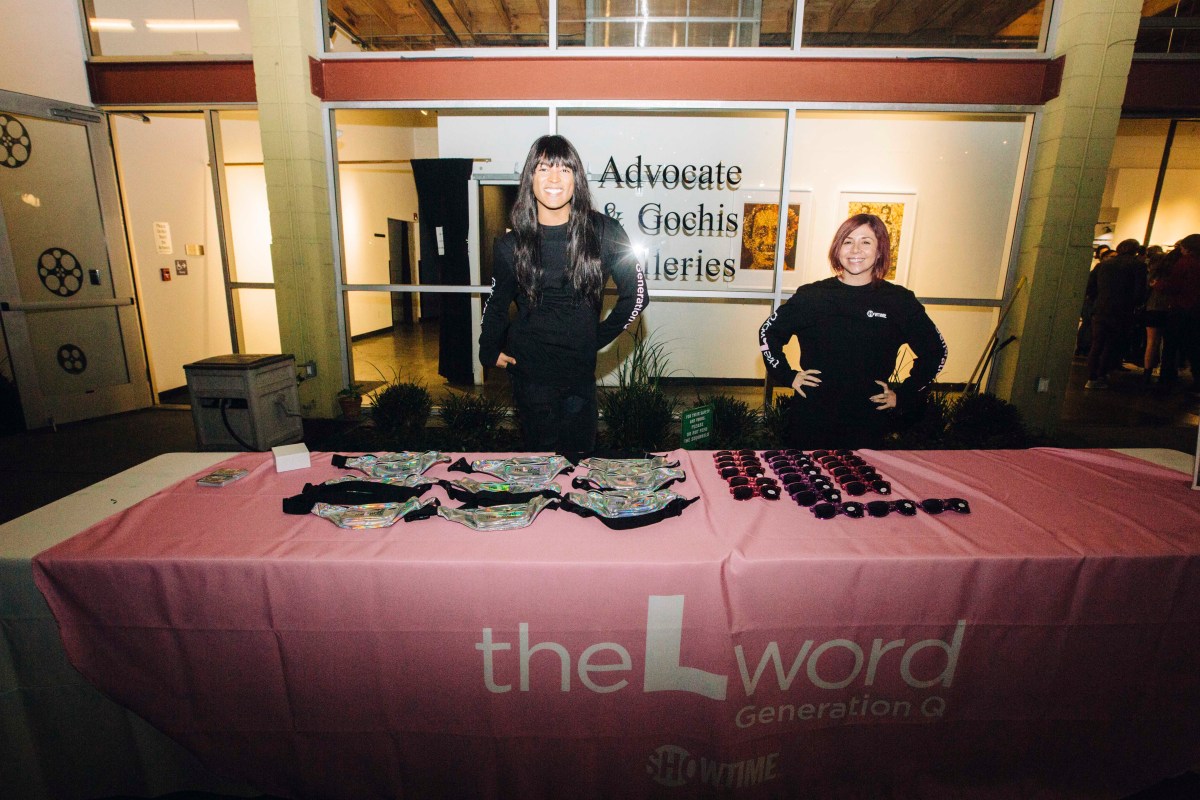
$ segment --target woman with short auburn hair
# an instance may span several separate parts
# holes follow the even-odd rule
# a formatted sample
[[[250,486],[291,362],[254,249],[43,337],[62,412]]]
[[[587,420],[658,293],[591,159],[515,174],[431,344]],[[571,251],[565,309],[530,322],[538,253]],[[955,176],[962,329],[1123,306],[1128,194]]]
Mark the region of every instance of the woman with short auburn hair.
[[[789,409],[787,445],[804,448],[852,448],[881,446],[898,413],[910,417],[918,414],[937,374],[945,363],[947,349],[939,332],[911,290],[886,281],[892,247],[884,221],[874,214],[855,214],[839,226],[828,250],[833,277],[799,287],[793,296],[763,323],[759,332],[760,350],[768,372],[778,385],[792,386],[797,397]],[[913,355],[910,371],[904,380],[895,380],[897,352],[907,344]],[[793,336],[799,341],[802,366],[792,367],[782,349]]]

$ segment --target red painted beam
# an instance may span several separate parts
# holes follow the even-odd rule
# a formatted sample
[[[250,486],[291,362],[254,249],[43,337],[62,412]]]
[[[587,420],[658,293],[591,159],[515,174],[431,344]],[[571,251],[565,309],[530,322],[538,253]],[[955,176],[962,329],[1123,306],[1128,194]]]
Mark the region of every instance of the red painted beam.
[[[1063,59],[971,60],[947,58],[925,59],[868,59],[594,58],[562,57],[554,58],[463,58],[310,60],[312,94],[331,102],[407,100],[432,101],[479,100],[629,100],[935,104],[964,105],[1040,105],[1058,94],[1062,73]],[[252,103],[256,101],[253,66],[251,61],[89,62],[88,71],[93,99],[98,105],[138,105]]]
[[[1129,75],[1122,110],[1124,114],[1144,114],[1193,116],[1200,112],[1200,61],[1171,60],[1167,61],[1133,61]]]
[[[900,103],[1014,105],[1040,105],[1058,94],[1063,60],[868,59],[588,58],[553,58],[376,59],[310,60],[312,92],[326,101],[449,100],[637,100],[818,102],[825,103]]]
[[[219,61],[151,62],[88,62],[87,69],[92,101],[98,105],[132,105],[254,103],[256,99],[255,81],[252,61]]]

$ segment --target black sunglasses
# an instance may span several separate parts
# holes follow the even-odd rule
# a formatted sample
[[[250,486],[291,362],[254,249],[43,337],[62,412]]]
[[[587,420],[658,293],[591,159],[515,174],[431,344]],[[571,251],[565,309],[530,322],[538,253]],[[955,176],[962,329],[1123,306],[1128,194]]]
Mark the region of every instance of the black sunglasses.
[[[920,501],[919,505],[921,509],[930,514],[939,514],[945,511],[953,511],[962,514],[967,514],[971,513],[969,504],[965,499],[959,498],[949,498],[947,499],[928,499]]]
[[[802,506],[811,507],[819,503],[831,504],[835,504],[840,502],[842,498],[840,493],[836,490],[826,490],[824,491],[801,487],[793,490],[789,490],[789,494],[796,503]]]
[[[764,484],[751,484],[731,485],[730,490],[731,495],[737,500],[748,500],[756,496],[760,496],[768,500],[778,500],[781,495],[781,491],[778,485]]]
[[[917,504],[911,500],[900,499],[893,501],[871,501],[866,503],[867,512],[869,516],[877,518],[887,517],[893,511],[903,516],[915,516],[917,512]]]
[[[864,481],[860,480],[854,481],[838,481],[842,489],[848,494],[852,496],[861,496],[865,494],[869,491],[884,495],[891,494],[892,488],[890,483],[882,480]]]
[[[838,504],[827,502],[814,505],[809,509],[817,518],[825,520],[832,519],[839,515],[843,515],[855,519],[864,517],[866,512],[864,504],[857,502],[852,501]]]

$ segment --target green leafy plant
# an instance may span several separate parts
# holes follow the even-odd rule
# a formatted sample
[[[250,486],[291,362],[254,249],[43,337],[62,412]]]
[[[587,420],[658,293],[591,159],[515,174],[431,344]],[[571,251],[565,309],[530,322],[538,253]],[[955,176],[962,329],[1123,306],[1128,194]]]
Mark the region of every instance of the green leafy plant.
[[[713,449],[736,449],[756,446],[758,441],[760,428],[760,416],[745,402],[726,394],[715,394],[702,401],[698,404],[710,404],[713,408],[713,428],[709,446]]]
[[[675,411],[678,403],[661,389],[661,381],[667,374],[669,359],[665,342],[654,341],[652,336],[644,336],[639,330],[628,334],[633,340],[633,348],[617,370],[618,384],[616,388],[603,390],[598,399],[604,422],[604,441],[611,450],[623,452],[643,452],[668,449],[678,442],[673,436]]]
[[[934,389],[927,395],[924,406],[920,409],[914,409],[900,420],[900,427],[889,436],[885,445],[892,449],[904,449],[913,450],[946,448],[947,436],[946,429],[954,409],[955,395],[945,391]]]
[[[1012,404],[991,394],[967,393],[955,399],[946,428],[948,447],[967,449],[1008,449],[1029,447],[1033,439],[1024,424],[1019,410]]]
[[[793,411],[793,407],[797,400],[797,396],[793,394],[784,394],[775,396],[772,403],[764,408],[762,414],[761,424],[766,440],[776,446],[789,440],[789,418]]]
[[[361,397],[363,393],[364,385],[359,383],[351,383],[337,393],[337,397],[343,397],[352,398]]]
[[[509,444],[510,430],[504,425],[508,412],[507,404],[500,400],[481,395],[462,392],[448,391],[442,402],[439,413],[443,426],[440,433],[444,443],[443,449],[452,451],[487,452],[503,449]]]
[[[909,427],[899,431],[890,438],[888,446],[895,449],[1012,449],[1030,447],[1033,443],[1033,437],[1026,427],[1016,406],[991,394],[970,393],[957,395],[935,390],[928,396],[923,415]]]
[[[426,425],[432,411],[432,399],[428,390],[419,383],[401,381],[395,377],[374,395],[371,402],[371,415],[374,426],[385,448],[403,450],[418,450],[424,445]]]

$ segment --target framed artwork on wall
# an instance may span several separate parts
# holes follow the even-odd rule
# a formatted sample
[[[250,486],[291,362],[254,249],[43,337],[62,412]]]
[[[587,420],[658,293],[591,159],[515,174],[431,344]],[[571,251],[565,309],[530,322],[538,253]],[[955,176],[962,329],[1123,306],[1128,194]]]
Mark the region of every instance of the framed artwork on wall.
[[[773,270],[776,257],[776,242],[778,231],[778,202],[779,194],[777,190],[753,190],[738,193],[741,206],[740,251],[738,261],[739,270]],[[812,205],[810,191],[790,191],[788,203],[783,270],[787,272],[795,272],[797,256],[802,244],[808,241],[808,223]]]
[[[914,236],[917,205],[917,193],[859,192],[841,192],[839,200],[839,223],[853,215],[863,213],[874,214],[882,219],[889,232],[891,244],[891,260],[886,279],[904,286],[908,280],[912,242]]]

